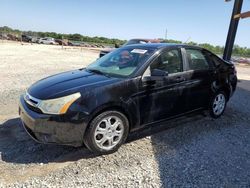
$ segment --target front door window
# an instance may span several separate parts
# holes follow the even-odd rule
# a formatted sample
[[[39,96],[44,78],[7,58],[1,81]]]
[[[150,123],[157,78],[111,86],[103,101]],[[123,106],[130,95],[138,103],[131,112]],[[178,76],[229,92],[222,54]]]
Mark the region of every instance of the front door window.
[[[181,53],[179,49],[172,49],[174,50],[170,50],[163,52],[162,53],[154,62],[151,66],[151,70],[153,69],[157,69],[165,71],[169,74],[178,73],[178,72],[182,72],[183,68],[182,59]]]

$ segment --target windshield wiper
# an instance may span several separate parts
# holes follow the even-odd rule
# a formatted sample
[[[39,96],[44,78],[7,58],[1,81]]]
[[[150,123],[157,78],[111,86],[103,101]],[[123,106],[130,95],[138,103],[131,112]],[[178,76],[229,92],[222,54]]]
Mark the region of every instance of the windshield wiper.
[[[103,75],[107,77],[111,77],[109,75],[99,70],[95,69],[86,69],[87,71],[92,72],[98,74]]]

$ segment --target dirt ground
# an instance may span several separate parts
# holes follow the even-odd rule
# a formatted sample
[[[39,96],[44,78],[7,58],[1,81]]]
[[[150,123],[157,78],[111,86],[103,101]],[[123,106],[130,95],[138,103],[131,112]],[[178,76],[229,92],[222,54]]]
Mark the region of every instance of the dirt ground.
[[[166,129],[166,125],[161,125],[156,128],[148,128],[141,132],[131,135],[128,142],[116,153],[105,156],[95,156],[84,148],[73,148],[64,146],[42,145],[31,140],[23,130],[17,113],[19,96],[34,82],[44,77],[64,71],[81,68],[98,58],[98,50],[68,47],[63,49],[59,46],[2,42],[0,41],[0,170],[0,187],[52,187],[131,187],[170,187],[175,186],[194,187],[208,186],[217,187],[225,186],[250,187],[250,181],[250,92],[250,68],[245,66],[238,66],[237,70],[240,81],[236,92],[229,104],[224,116],[217,120],[199,115],[192,117],[187,117],[167,123],[171,128]]]
[[[24,92],[26,88],[36,81],[50,75],[70,70],[77,69],[84,67],[91,62],[95,60],[98,56],[98,52],[94,50],[89,50],[82,48],[64,47],[63,50],[61,46],[45,45],[33,44],[25,43],[24,42],[22,46],[21,43],[9,42],[0,42],[0,78],[1,82],[0,89],[0,97],[1,106],[4,105],[4,110],[0,114],[0,120],[5,120],[16,115],[17,98],[20,93]],[[6,102],[6,96],[11,97],[11,104]],[[9,107],[13,104],[12,108]]]

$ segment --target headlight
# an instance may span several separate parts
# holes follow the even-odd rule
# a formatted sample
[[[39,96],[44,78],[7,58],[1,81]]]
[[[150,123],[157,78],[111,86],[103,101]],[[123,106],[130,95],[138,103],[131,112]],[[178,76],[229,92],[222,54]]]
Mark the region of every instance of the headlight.
[[[77,100],[77,99],[81,97],[81,95],[80,93],[77,93],[63,97],[57,98],[56,99],[42,100],[39,102],[38,107],[43,113],[52,114],[65,114],[72,103]]]

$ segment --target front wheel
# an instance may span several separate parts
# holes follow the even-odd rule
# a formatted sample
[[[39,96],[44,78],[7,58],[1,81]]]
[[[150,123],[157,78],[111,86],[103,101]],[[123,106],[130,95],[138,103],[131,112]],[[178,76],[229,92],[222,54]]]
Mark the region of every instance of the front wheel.
[[[222,91],[217,92],[214,96],[213,96],[211,101],[210,104],[210,109],[209,107],[210,115],[214,118],[219,118],[224,112],[226,107],[227,101],[225,93]]]
[[[117,111],[107,111],[102,113],[93,119],[85,134],[84,138],[84,142],[87,147],[92,151],[96,153],[105,154],[112,153],[116,151],[125,141],[127,137],[129,130],[129,123],[127,117],[123,114]]]

